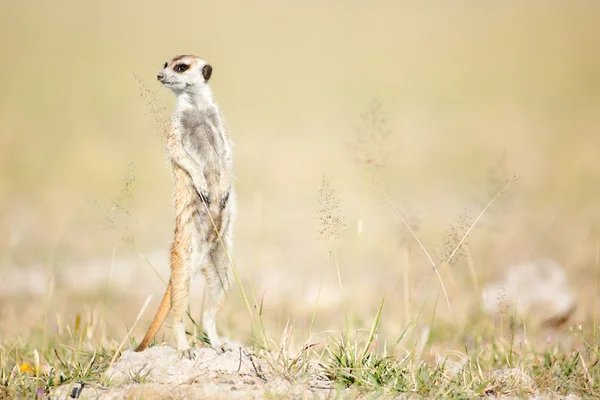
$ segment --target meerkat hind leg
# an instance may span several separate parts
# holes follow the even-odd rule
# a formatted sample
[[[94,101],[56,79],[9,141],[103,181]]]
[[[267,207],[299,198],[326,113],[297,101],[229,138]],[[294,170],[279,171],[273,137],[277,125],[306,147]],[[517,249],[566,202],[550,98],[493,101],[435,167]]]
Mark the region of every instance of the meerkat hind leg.
[[[234,350],[236,346],[227,341],[223,342],[218,336],[216,328],[216,317],[222,301],[228,290],[230,285],[232,275],[226,250],[220,242],[211,252],[206,265],[202,271],[206,279],[207,303],[202,315],[202,323],[213,348],[219,353]],[[228,240],[224,240],[226,247],[230,248]]]
[[[173,330],[176,337],[177,349],[183,355],[190,358],[192,354],[188,354],[190,347],[186,337],[184,320],[185,312],[188,302],[190,279],[189,273],[186,268],[182,268],[182,273],[172,274],[171,280],[172,288],[171,295]]]
[[[185,264],[182,269],[182,274],[173,274],[171,279],[173,283],[172,300],[173,324],[173,329],[176,336],[177,348],[184,358],[194,359],[193,349],[191,349],[186,336],[184,319],[186,310],[189,302],[190,282],[193,271],[198,269],[205,261],[208,251],[208,246],[200,240],[200,236],[196,233],[192,235],[192,242],[188,253],[188,257],[183,260]],[[174,290],[177,284],[178,290]]]

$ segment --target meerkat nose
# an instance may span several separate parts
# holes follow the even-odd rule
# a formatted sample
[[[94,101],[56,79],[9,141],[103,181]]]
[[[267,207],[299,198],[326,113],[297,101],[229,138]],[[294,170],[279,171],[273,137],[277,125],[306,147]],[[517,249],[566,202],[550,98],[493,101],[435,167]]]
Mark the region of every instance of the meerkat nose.
[[[157,76],[157,80],[159,81],[163,81],[165,77],[163,73],[158,73]]]

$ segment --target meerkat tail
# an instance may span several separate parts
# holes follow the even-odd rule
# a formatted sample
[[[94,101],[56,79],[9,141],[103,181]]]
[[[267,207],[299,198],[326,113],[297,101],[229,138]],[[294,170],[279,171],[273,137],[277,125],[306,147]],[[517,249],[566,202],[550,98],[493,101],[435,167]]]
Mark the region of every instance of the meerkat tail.
[[[142,341],[139,345],[135,350],[137,352],[143,351],[147,348],[149,344],[154,338],[156,334],[162,325],[171,308],[171,285],[170,280],[158,310],[151,325],[150,326]]]

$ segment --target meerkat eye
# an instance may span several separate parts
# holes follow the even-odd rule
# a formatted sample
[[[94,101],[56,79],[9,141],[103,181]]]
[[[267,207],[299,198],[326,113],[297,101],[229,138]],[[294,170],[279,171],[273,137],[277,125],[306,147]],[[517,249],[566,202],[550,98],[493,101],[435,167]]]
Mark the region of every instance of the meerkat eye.
[[[179,64],[174,67],[175,71],[181,73],[185,71],[189,68],[189,66],[185,64]]]
[[[167,68],[168,63],[166,61],[163,68]]]

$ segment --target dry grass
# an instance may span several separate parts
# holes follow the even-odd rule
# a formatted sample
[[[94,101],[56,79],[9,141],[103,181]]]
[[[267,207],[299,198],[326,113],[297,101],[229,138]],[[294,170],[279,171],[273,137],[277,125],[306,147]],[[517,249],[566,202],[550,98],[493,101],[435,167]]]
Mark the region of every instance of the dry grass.
[[[167,249],[171,235],[170,176],[165,165],[161,132],[173,102],[170,94],[154,85],[153,76],[167,57],[188,51],[207,58],[215,68],[213,88],[233,134],[239,205],[235,258],[252,312],[238,289],[232,292],[219,318],[223,334],[251,345],[288,379],[319,369],[337,382],[367,391],[406,392],[427,396],[526,395],[531,389],[499,385],[491,380],[491,371],[504,367],[521,368],[534,378],[536,391],[589,396],[599,390],[597,283],[600,216],[598,209],[600,84],[600,7],[593,1],[472,4],[266,2],[260,4],[179,2],[173,17],[165,18],[164,3],[110,1],[94,6],[68,0],[27,6],[8,2],[0,4],[0,30],[9,59],[0,68],[0,279],[6,282],[0,290],[0,396],[32,396],[63,381],[98,380],[122,341],[138,338],[153,312],[145,313],[130,339],[127,334],[149,292],[159,295],[168,267],[152,257],[154,249]],[[480,285],[500,275],[508,264],[540,256],[551,256],[566,267],[580,305],[568,328],[547,333],[513,321],[501,312],[499,321],[480,315]],[[137,275],[133,285],[121,287],[130,268]],[[198,295],[189,315],[196,317],[201,303]],[[140,264],[121,261],[131,254]]]

